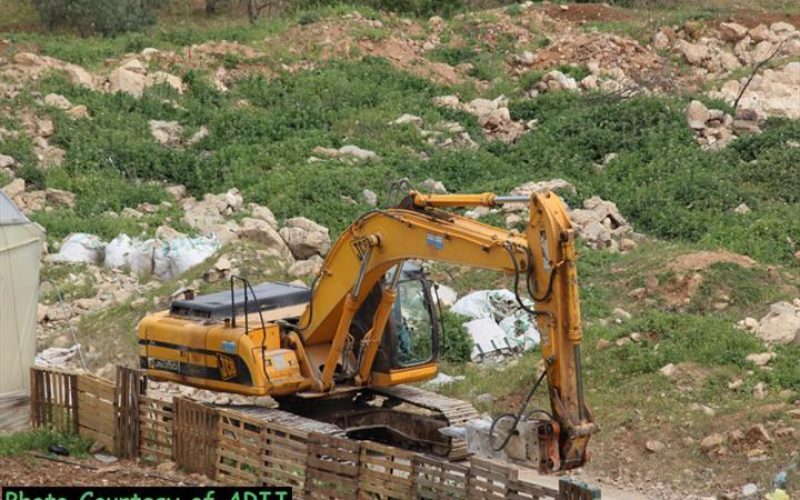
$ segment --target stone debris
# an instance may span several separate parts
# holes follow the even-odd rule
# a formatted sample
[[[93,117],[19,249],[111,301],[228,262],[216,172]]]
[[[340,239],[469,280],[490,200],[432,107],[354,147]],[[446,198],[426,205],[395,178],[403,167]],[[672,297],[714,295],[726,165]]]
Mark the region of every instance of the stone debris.
[[[762,353],[754,353],[746,355],[746,360],[754,364],[759,367],[763,367],[769,364],[770,361],[775,358],[775,353],[771,352],[766,352]]]
[[[324,260],[320,255],[314,255],[306,260],[299,260],[290,266],[287,272],[292,277],[298,278],[318,275],[322,267]]]
[[[635,249],[638,245],[636,241],[627,237],[632,233],[632,227],[620,213],[615,203],[607,201],[595,196],[584,201],[582,208],[573,209],[569,211],[569,216],[579,236],[584,239],[589,246],[596,249],[605,249],[611,251],[627,251]],[[510,195],[530,196],[534,193],[539,193],[562,190],[572,194],[576,192],[575,187],[562,179],[554,179],[549,181],[538,181],[526,183],[511,190]],[[502,212],[507,214],[507,226],[512,227],[517,223],[530,217],[527,211],[528,205],[523,203],[503,204]],[[509,220],[508,214],[513,214],[518,216]]]
[[[309,157],[309,162],[322,161],[319,157],[331,159],[338,159],[345,162],[355,160],[360,162],[367,161],[375,161],[381,159],[375,152],[358,147],[354,145],[345,145],[338,149],[323,147],[319,146],[313,149],[312,153],[317,156]]]
[[[754,119],[760,121],[772,116],[794,119],[800,119],[800,101],[797,97],[800,93],[800,61],[793,61],[786,64],[781,68],[771,69],[765,69],[755,75],[743,94],[739,102],[738,109],[751,112]],[[709,91],[707,95],[713,99],[720,99],[730,104],[734,103],[748,79],[749,75],[737,80],[729,80],[722,84],[719,90]],[[800,36],[798,36],[797,44],[800,44]],[[799,49],[796,55],[800,55]]]
[[[120,66],[111,71],[101,88],[110,92],[121,92],[129,94],[135,97],[141,97],[146,89],[155,85],[163,84],[167,84],[180,94],[185,93],[185,86],[180,78],[174,75],[161,71],[149,72],[148,68],[137,58],[133,58],[123,62]]]
[[[281,236],[287,244],[293,256],[297,259],[303,260],[308,259],[315,255],[323,255],[327,253],[330,248],[331,241],[328,229],[304,217],[296,217],[287,220],[279,232]]]
[[[736,120],[729,114],[717,109],[708,109],[700,101],[694,100],[688,104],[686,111],[686,118],[690,128],[694,131],[697,142],[705,148],[712,149],[719,149],[725,147],[738,136],[748,133],[760,133],[760,126],[758,120],[744,113],[740,113]]]
[[[48,106],[54,107],[65,111],[71,109],[72,105],[68,99],[61,95],[52,93],[45,96],[44,103]]]
[[[800,299],[795,299],[792,303],[783,301],[772,304],[768,313],[758,321],[753,318],[746,318],[738,323],[738,327],[752,332],[762,339],[768,345],[783,345],[793,343],[800,344]]]
[[[492,100],[480,98],[462,104],[457,96],[441,96],[433,99],[434,105],[465,111],[475,116],[486,138],[499,140],[506,143],[514,143],[536,125],[532,123],[512,120],[508,106],[508,99],[502,95]]]
[[[440,194],[445,194],[448,192],[445,186],[441,181],[437,181],[431,178],[428,178],[419,184],[419,189],[423,192],[427,193]]]
[[[587,243],[591,247],[597,249],[605,249],[611,251],[619,251],[619,238],[630,233],[632,228],[625,218],[620,213],[614,202],[606,201],[596,196],[584,201],[582,209],[575,209],[570,211],[570,218],[578,233]]]
[[[372,206],[377,206],[378,200],[378,195],[374,192],[368,189],[364,189],[362,192],[362,196],[367,205]]]
[[[180,146],[183,127],[176,121],[149,120],[149,125],[151,134],[156,141],[162,146],[173,147]]]

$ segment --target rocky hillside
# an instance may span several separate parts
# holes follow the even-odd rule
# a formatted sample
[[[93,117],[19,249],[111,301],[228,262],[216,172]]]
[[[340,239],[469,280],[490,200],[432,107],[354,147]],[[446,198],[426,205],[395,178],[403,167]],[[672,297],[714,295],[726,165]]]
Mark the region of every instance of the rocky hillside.
[[[217,290],[229,276],[310,281],[335,237],[364,211],[396,203],[398,194],[389,187],[401,178],[425,192],[532,192],[551,188],[565,197],[578,230],[587,388],[601,428],[585,478],[638,490],[651,498],[686,498],[722,494],[730,498],[770,491],[774,476],[785,470],[787,491],[800,493],[796,464],[800,387],[800,174],[800,10],[777,2],[757,11],[723,3],[664,9],[626,9],[600,4],[551,5],[526,2],[495,9],[421,18],[352,4],[282,13],[253,24],[222,14],[189,13],[188,20],[166,13],[157,27],[141,34],[86,39],[9,29],[0,42],[0,186],[29,216],[47,229],[40,311],[39,347],[71,348],[77,338],[84,352],[68,361],[108,376],[114,363],[135,363],[135,324],[144,314],[167,306],[170,296],[184,289]],[[514,410],[530,385],[534,355],[504,366],[447,365],[445,372],[466,377],[439,390],[474,400],[481,411]],[[459,292],[509,285],[506,278],[468,269],[434,266],[434,276]],[[521,229],[527,217],[523,207],[471,211],[466,214],[492,224]]]

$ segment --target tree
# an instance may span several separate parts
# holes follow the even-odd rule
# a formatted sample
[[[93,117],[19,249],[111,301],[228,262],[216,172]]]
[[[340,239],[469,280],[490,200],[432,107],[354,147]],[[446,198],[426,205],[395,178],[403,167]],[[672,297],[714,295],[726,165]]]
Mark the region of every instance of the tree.
[[[111,36],[128,31],[137,31],[155,23],[154,9],[161,4],[162,0],[34,0],[33,5],[39,14],[43,25],[46,29],[51,31],[58,28],[66,28],[74,30],[82,36],[97,34]]]

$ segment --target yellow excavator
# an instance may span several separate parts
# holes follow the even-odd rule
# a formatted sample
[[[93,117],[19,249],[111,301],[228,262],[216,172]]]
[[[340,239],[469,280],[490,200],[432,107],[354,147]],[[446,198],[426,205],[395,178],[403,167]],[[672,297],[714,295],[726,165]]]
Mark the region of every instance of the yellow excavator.
[[[269,283],[253,286],[242,278],[232,278],[230,291],[172,301],[170,309],[144,317],[138,331],[141,366],[149,377],[211,390],[256,396],[271,395],[290,413],[339,425],[354,439],[371,439],[454,458],[466,456],[466,442],[439,432],[442,427],[461,425],[478,414],[470,404],[407,385],[436,377],[438,370],[439,333],[436,304],[430,282],[415,261],[435,261],[513,273],[518,304],[536,319],[546,368],[536,385],[546,376],[551,407],[538,424],[539,470],[552,472],[580,467],[588,460],[587,443],[597,427],[584,397],[580,358],[581,328],[574,233],[565,205],[555,193],[535,193],[531,197],[482,194],[424,194],[411,190],[395,208],[370,210],[350,226],[333,245],[310,289],[285,283]],[[494,227],[444,209],[476,206],[495,207],[508,203],[528,204],[531,216],[524,233]],[[523,417],[523,410],[511,417],[509,437]],[[520,296],[520,281],[534,306]]]

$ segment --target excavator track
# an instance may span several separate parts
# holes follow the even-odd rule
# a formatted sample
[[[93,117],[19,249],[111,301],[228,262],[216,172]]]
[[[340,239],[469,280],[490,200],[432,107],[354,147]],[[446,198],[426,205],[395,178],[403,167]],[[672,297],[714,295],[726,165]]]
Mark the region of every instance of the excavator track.
[[[352,439],[376,441],[414,451],[433,454],[453,460],[462,460],[468,456],[466,440],[446,436],[439,432],[440,428],[464,424],[467,420],[479,416],[470,403],[413,387],[398,387],[382,389],[366,389],[334,394],[321,398],[305,399],[296,397],[278,398],[281,409],[305,419],[329,423],[343,429],[344,435]]]
[[[387,388],[369,389],[374,393],[394,400],[424,408],[439,415],[447,423],[441,427],[462,425],[471,419],[478,417],[478,413],[472,405],[465,401],[441,395],[437,393],[410,386],[396,386]],[[450,447],[446,457],[452,460],[460,460],[466,458],[468,454],[467,445],[465,439],[449,438]]]

